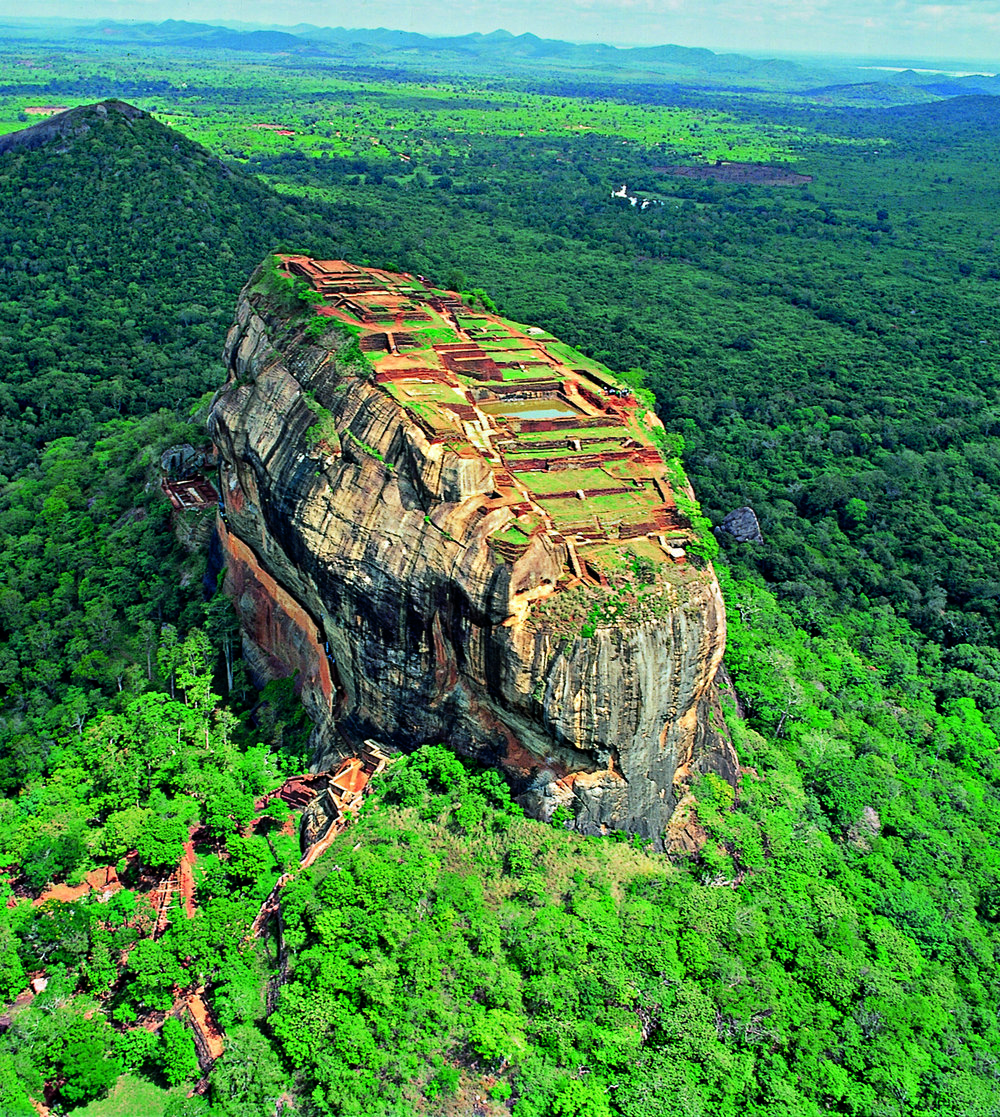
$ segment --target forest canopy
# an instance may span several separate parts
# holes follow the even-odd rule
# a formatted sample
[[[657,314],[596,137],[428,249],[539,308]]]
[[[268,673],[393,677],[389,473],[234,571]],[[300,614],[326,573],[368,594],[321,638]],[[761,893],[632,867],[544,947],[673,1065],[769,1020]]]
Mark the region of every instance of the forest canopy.
[[[0,156],[2,253],[0,425],[0,835],[8,881],[0,917],[0,984],[9,1020],[0,1029],[0,1108],[30,1117],[28,1096],[99,1117],[102,1095],[132,1091],[151,1114],[271,1114],[284,1096],[304,1114],[456,1112],[476,1097],[483,1112],[534,1117],[730,1114],[995,1115],[1000,869],[995,851],[1000,775],[997,284],[994,100],[966,96],[909,107],[839,107],[776,95],[664,86],[630,92],[574,72],[487,84],[451,75],[329,72],[305,62],[162,54],[138,63],[109,47],[61,55],[9,43],[0,52],[0,124],[10,131],[30,106],[124,94],[173,125],[107,114],[62,149],[15,150]],[[375,788],[361,819],[307,871],[287,819],[254,804],[309,763],[308,728],[289,684],[257,695],[232,657],[236,631],[205,551],[181,545],[161,489],[160,453],[179,443],[202,447],[206,397],[225,376],[218,359],[239,288],[267,252],[283,248],[412,271],[454,289],[487,291],[508,317],[540,326],[649,387],[712,522],[742,504],[756,509],[765,543],[720,538],[733,693],[725,714],[744,769],[738,792],[708,777],[694,788],[706,846],[677,864],[624,837],[590,838],[522,817],[501,780],[434,746],[397,761]],[[203,992],[227,1040],[202,1095],[185,1096],[201,1074],[190,1028],[171,1017],[157,1032],[134,1026],[170,1011],[177,990]],[[197,832],[194,916],[177,909],[155,937],[141,898],[177,865]],[[250,936],[252,918],[285,872],[284,935]],[[125,886],[104,904],[88,895],[34,902],[113,868]],[[776,168],[796,183],[670,173],[737,162]],[[39,974],[48,984],[14,1006]]]

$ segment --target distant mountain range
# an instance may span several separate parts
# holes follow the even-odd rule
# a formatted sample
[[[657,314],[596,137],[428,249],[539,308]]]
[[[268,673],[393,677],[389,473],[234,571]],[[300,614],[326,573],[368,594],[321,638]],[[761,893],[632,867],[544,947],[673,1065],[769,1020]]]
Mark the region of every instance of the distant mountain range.
[[[503,30],[450,37],[437,37],[389,29],[343,29],[301,24],[291,27],[245,31],[212,24],[170,20],[160,23],[99,21],[83,23],[24,22],[1,29],[12,38],[23,37],[95,41],[147,47],[222,51],[285,56],[291,61],[321,60],[347,65],[475,73],[531,75],[545,69],[547,76],[589,76],[624,82],[675,82],[716,87],[786,91],[825,103],[909,104],[968,94],[1000,94],[1000,78],[993,76],[950,77],[940,73],[877,71],[857,66],[757,58],[675,45],[627,48],[540,38],[530,33],[515,35]]]
[[[816,100],[875,102],[894,104],[916,103],[951,97],[977,95],[1000,96],[1000,75],[972,74],[960,77],[947,76],[941,73],[922,73],[909,69],[907,70],[882,72],[875,78],[869,70],[865,82],[839,83],[824,87],[816,87],[801,91],[803,95]]]

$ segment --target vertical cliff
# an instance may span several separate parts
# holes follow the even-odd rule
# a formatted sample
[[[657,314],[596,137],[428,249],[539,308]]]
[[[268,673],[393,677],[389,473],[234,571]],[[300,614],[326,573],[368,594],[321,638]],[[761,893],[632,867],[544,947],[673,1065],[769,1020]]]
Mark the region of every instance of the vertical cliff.
[[[248,657],[261,676],[296,672],[316,727],[322,765],[351,741],[371,735],[398,747],[438,740],[505,769],[530,812],[546,818],[558,805],[570,808],[580,829],[626,828],[661,843],[692,772],[709,768],[734,780],[735,758],[723,732],[713,682],[724,651],[725,614],[714,572],[687,553],[690,530],[674,499],[682,481],[659,456],[656,418],[606,371],[536,330],[467,307],[416,278],[287,257],[279,274],[267,265],[243,292],[225,350],[229,376],[212,409],[210,427],[221,456],[222,538],[227,557],[227,586],[241,613]]]

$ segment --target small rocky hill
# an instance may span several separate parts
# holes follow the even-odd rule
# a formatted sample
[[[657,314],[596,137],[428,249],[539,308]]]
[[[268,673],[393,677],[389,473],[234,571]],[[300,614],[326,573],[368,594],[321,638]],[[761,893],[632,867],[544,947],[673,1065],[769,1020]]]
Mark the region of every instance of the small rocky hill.
[[[33,150],[52,143],[54,152],[69,150],[71,144],[84,138],[96,127],[104,125],[111,114],[128,123],[149,116],[143,111],[120,100],[109,100],[100,103],[76,107],[52,116],[26,129],[0,136],[0,154],[16,150]]]
[[[195,399],[217,383],[215,368],[239,289],[259,259],[287,236],[316,250],[331,242],[337,215],[326,205],[279,197],[273,190],[142,111],[117,99],[74,108],[0,139],[0,210],[10,218],[0,224],[0,254],[3,258],[5,298],[0,306],[0,349],[4,370],[0,404],[10,426],[0,454],[0,474],[11,476],[33,460],[44,443],[118,417],[139,415]]]

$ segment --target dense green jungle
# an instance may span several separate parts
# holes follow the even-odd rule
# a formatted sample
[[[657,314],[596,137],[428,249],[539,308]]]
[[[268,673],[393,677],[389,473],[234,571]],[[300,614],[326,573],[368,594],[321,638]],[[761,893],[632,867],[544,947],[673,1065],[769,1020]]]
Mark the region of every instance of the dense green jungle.
[[[82,109],[72,135],[0,153],[0,789],[0,1113],[114,1116],[515,1114],[519,1117],[987,1117],[1000,1113],[1000,570],[1000,283],[997,101],[979,92],[847,89],[819,96],[763,76],[630,75],[548,59],[492,79],[429,56],[324,60],[311,54],[8,38],[0,47],[0,131],[12,132],[44,118],[29,110],[122,98],[153,116]],[[276,248],[412,271],[458,291],[486,290],[509,318],[541,325],[589,355],[645,380],[711,522],[743,504],[756,509],[765,542],[739,544],[723,532],[716,566],[728,608],[729,727],[743,766],[739,789],[707,776],[694,787],[708,841],[698,855],[673,860],[620,833],[597,839],[525,818],[500,777],[427,744],[391,765],[349,830],[307,871],[280,809],[253,826],[256,799],[309,766],[308,725],[288,683],[254,691],[238,658],[235,617],[215,586],[205,547],[182,542],[159,484],[161,452],[181,442],[204,447],[207,403],[225,375],[219,356],[239,289],[266,253]],[[177,910],[157,936],[143,898],[179,861],[197,825],[196,915]],[[203,1077],[191,1029],[167,1014],[181,990],[201,990],[225,1034],[225,1052]],[[286,871],[280,934],[250,935],[259,905]],[[112,866],[126,886],[105,903],[76,885]]]

